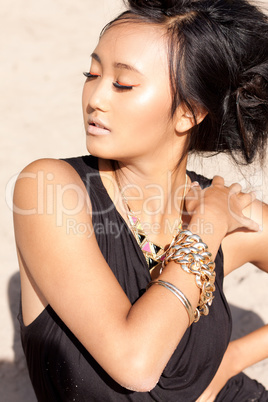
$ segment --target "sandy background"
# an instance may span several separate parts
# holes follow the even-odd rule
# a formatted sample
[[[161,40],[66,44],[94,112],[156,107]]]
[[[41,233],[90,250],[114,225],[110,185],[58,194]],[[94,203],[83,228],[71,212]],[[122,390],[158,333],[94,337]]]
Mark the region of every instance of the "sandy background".
[[[57,158],[80,155],[86,152],[81,110],[81,92],[84,79],[81,73],[89,68],[89,56],[97,42],[100,28],[117,14],[121,6],[121,1],[97,0],[10,0],[1,2],[0,12],[1,24],[0,47],[0,92],[1,168],[0,172],[1,194],[1,224],[0,229],[1,259],[0,282],[0,398],[2,402],[32,402],[36,400],[30,385],[20,344],[17,319],[19,292],[19,277],[13,235],[11,205],[12,190],[15,177],[22,168],[31,161],[43,157],[53,157]],[[242,335],[268,321],[267,296],[268,276],[251,266],[245,266],[226,279],[226,293],[233,310],[235,326],[234,336]],[[257,190],[259,197],[268,200],[267,179],[267,169],[253,168],[246,172],[247,179],[224,158],[204,160],[194,159],[190,164],[200,173],[211,175],[218,173],[226,177],[228,182],[240,180],[245,187],[252,186]],[[267,360],[246,371],[249,375],[268,385],[268,364]]]

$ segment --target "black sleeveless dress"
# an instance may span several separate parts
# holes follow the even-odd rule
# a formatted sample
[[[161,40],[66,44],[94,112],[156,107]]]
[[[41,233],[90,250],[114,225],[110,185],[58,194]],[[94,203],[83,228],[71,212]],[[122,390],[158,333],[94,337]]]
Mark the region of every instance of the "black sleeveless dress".
[[[216,286],[215,297],[208,316],[202,317],[198,323],[194,323],[186,332],[166,367],[156,387],[150,392],[133,392],[121,387],[105,372],[59,318],[50,305],[26,328],[23,323],[21,311],[19,315],[22,343],[28,366],[30,376],[38,401],[43,402],[69,401],[84,402],[115,402],[126,401],[145,402],[149,401],[174,402],[194,402],[209,384],[217,370],[229,341],[231,330],[231,315],[222,289],[223,283],[223,256],[220,248],[216,258]],[[94,232],[103,255],[132,304],[141,296],[150,280],[150,276],[144,256],[128,226],[117,211],[101,181],[98,169],[98,159],[92,156],[86,156],[66,160],[80,175],[87,189],[92,203]],[[265,398],[265,389],[242,374],[230,380],[218,396],[217,401],[231,401],[244,402],[252,399],[253,393]],[[198,180],[203,187],[209,185],[209,180],[192,172],[188,172],[191,180]],[[267,401],[268,399],[253,399],[257,401]]]

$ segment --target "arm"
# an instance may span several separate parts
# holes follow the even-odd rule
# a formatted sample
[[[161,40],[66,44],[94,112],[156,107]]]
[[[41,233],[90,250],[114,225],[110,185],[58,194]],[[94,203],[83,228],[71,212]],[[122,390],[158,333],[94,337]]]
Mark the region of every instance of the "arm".
[[[220,366],[215,376],[209,386],[199,398],[196,402],[213,402],[220,391],[229,379],[254,364],[268,357],[268,325],[265,326],[241,338],[231,342],[230,343],[226,351]]]
[[[62,161],[42,160],[32,164],[24,170],[17,182],[14,195],[15,210],[14,215],[15,232],[18,251],[21,262],[21,269],[23,277],[28,279],[44,306],[48,302],[74,334],[110,376],[124,387],[140,391],[147,391],[153,388],[178,344],[188,326],[188,317],[183,306],[177,301],[174,295],[159,287],[152,287],[132,306],[103,257],[95,238],[90,215],[91,206],[83,183],[72,167]],[[175,263],[169,263],[160,278],[171,282],[187,295],[194,308],[198,305],[199,295],[194,278],[178,268]],[[225,224],[216,236],[208,236],[205,240],[215,253],[226,231]],[[72,219],[78,224],[86,224],[89,229],[87,233],[79,235],[68,231],[68,219]],[[35,178],[41,172],[45,178],[53,172],[42,194]],[[216,190],[228,195],[228,191],[220,186]],[[30,214],[20,213],[32,210]],[[216,218],[212,213],[210,219]],[[31,177],[22,178],[26,175]]]
[[[250,262],[262,270],[268,273],[268,250],[267,246],[268,242],[268,205],[257,200],[255,200],[252,204],[243,211],[245,215],[258,223],[261,228],[261,231],[255,232],[250,232],[244,229],[240,229],[228,234],[222,241],[222,247],[224,255],[224,274],[227,275],[244,264]]]
[[[229,234],[223,239],[222,246],[224,254],[224,260],[225,264],[224,269],[226,275],[247,262],[251,262],[264,271],[268,272],[268,251],[267,247],[268,237],[268,206],[256,199],[250,206],[243,211],[246,216],[251,218],[259,224],[262,230],[258,232],[250,232],[241,228]],[[230,342],[217,373],[209,386],[196,402],[208,402],[213,401],[218,393],[229,379],[252,365],[268,357],[268,325],[267,325],[237,340]]]

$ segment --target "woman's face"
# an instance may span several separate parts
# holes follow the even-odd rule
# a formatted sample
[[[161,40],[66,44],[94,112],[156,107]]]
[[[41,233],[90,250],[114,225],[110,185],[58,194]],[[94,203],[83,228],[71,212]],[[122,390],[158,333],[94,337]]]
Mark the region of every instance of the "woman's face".
[[[176,137],[174,123],[170,117],[171,99],[166,40],[163,32],[160,28],[140,23],[124,23],[113,26],[104,33],[92,55],[92,63],[89,71],[92,76],[86,80],[83,91],[83,109],[84,121],[87,137],[87,146],[89,153],[104,159],[113,159],[121,161],[136,159],[151,158],[166,157],[171,153],[176,151],[176,160],[178,160],[178,150],[174,150],[174,142]]]

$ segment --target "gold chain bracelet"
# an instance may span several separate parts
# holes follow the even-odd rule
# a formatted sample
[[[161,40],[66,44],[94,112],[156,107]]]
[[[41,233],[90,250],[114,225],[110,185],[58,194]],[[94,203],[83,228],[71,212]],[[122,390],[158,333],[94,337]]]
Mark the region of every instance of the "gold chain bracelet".
[[[200,299],[197,308],[195,322],[199,321],[200,315],[208,315],[209,311],[208,306],[211,306],[213,298],[214,298],[213,293],[215,290],[215,264],[212,260],[212,256],[207,246],[198,235],[194,234],[188,230],[182,230],[177,235],[172,242],[169,248],[166,252],[165,258],[162,263],[162,268],[161,272],[170,261],[173,261],[181,266],[184,271],[195,275],[196,284],[200,290]]]

